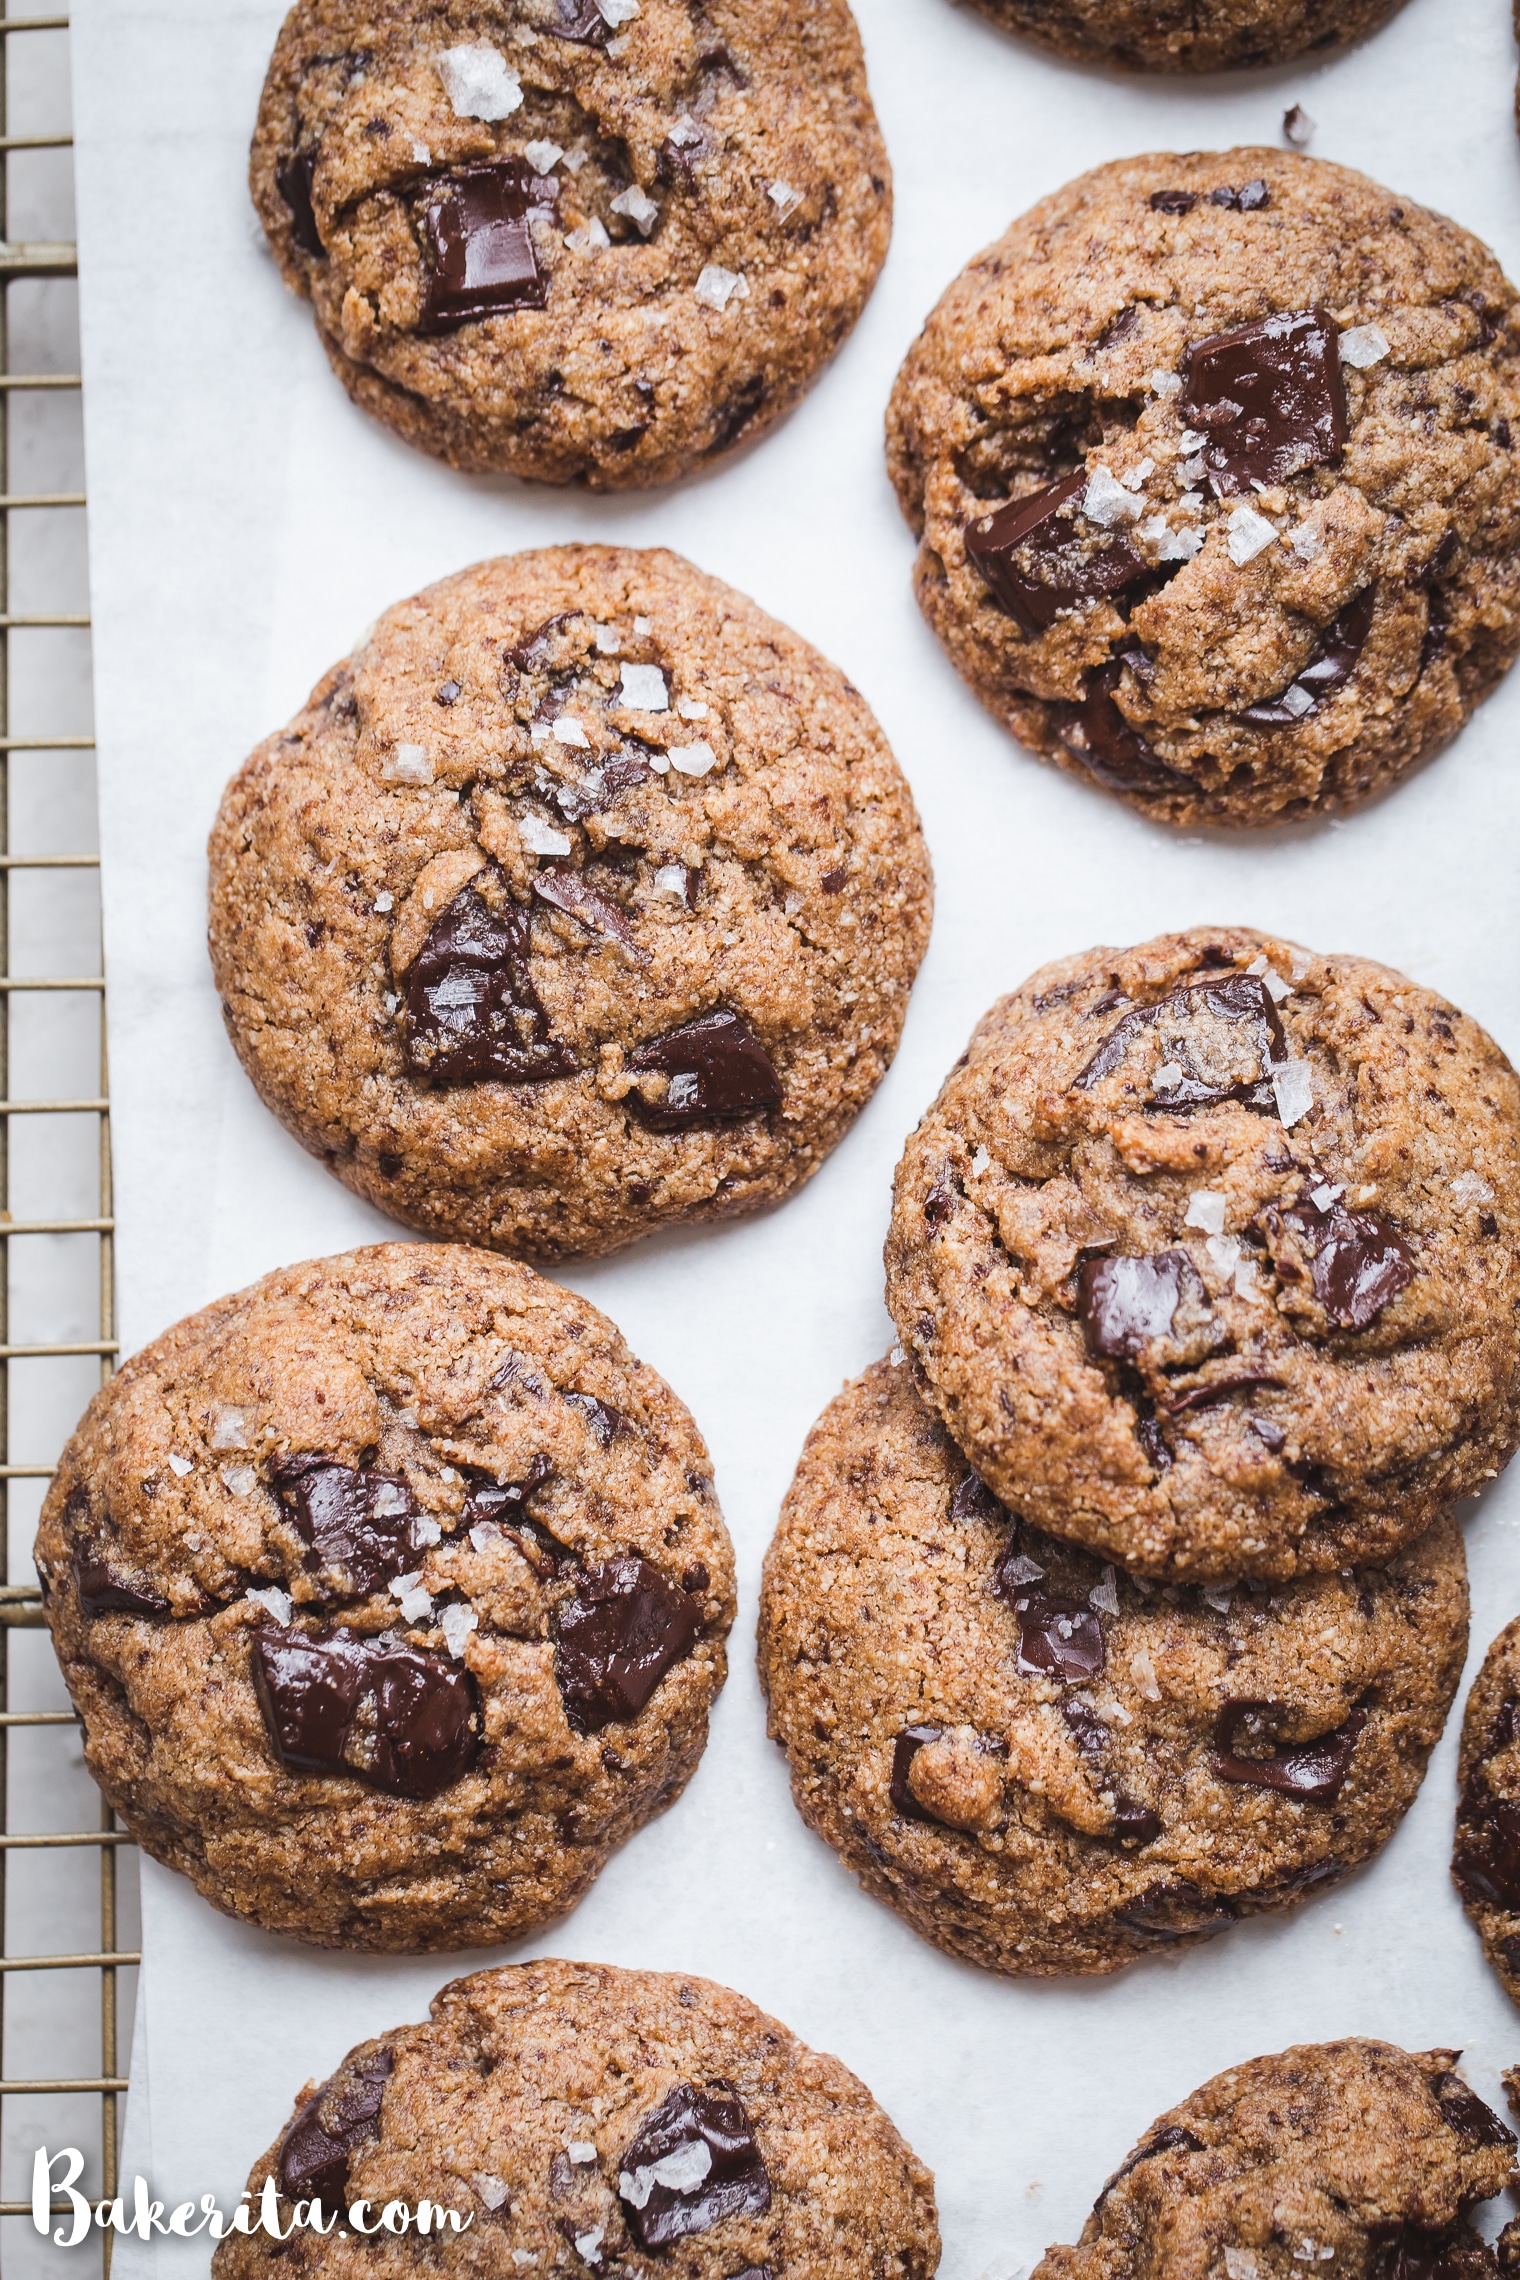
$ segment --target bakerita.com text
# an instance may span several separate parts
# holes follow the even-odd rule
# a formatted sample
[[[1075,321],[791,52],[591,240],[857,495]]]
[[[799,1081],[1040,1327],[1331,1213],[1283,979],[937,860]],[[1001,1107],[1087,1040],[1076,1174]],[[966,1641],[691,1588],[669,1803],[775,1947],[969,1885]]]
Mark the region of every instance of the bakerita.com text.
[[[64,2248],[80,2245],[93,2229],[135,2235],[145,2240],[156,2236],[193,2237],[204,2232],[214,2239],[259,2232],[282,2242],[298,2231],[348,2235],[462,2232],[472,2224],[474,2216],[424,2199],[414,2205],[394,2200],[379,2206],[358,2199],[345,2210],[314,2199],[286,2203],[290,2213],[283,2222],[276,2180],[267,2178],[257,2198],[246,2190],[229,2215],[209,2193],[166,2212],[141,2176],[132,2178],[129,2190],[92,2202],[76,2188],[84,2167],[83,2153],[70,2146],[50,2155],[45,2147],[34,2155],[31,2208],[34,2228]],[[66,2220],[53,2227],[55,2216]]]

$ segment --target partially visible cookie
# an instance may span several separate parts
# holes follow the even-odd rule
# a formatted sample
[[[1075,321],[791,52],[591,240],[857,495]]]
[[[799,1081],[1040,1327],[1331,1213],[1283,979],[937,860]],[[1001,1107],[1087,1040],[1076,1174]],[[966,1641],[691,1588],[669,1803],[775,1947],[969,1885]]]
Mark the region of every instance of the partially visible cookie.
[[[1256,826],[1360,803],[1446,744],[1513,661],[1520,639],[1520,327],[1515,293],[1492,254],[1467,231],[1341,166],[1254,146],[1220,153],[1136,156],[1095,169],[1040,203],[964,271],[943,296],[899,372],[888,416],[889,471],[920,544],[915,581],[924,615],[977,695],[1029,747],[1164,822]]]
[[[251,156],[251,194],[287,284],[310,299],[328,359],[355,401],[407,440],[459,467],[613,489],[674,480],[767,430],[800,398],[855,323],[885,258],[891,227],[890,169],[869,96],[859,34],[845,0],[718,0],[706,10],[675,0],[299,0],[285,21],[268,71]]]
[[[617,1845],[678,1795],[699,1762],[734,1610],[732,1557],[702,1440],[683,1405],[595,1308],[527,1268],[467,1249],[390,1244],[288,1268],[178,1324],[131,1360],[94,1400],[63,1455],[42,1512],[36,1555],[53,1642],[82,1725],[89,1769],[138,1842],[230,1915],[325,1946],[398,1951],[480,1946],[519,1937],[573,1906]]]
[[[930,870],[910,792],[867,705],[835,666],[740,595],[667,551],[572,545],[485,562],[395,606],[293,722],[251,756],[226,793],[211,842],[211,953],[231,1038],[267,1105],[350,1187],[405,1224],[546,1259],[607,1250],[670,1222],[728,1216],[780,1199],[819,1166],[891,1064],[930,923]]]
[[[1326,55],[1364,36],[1391,15],[1400,0],[973,0],[983,13],[1008,29],[1026,35],[1074,60],[1158,73],[1196,73],[1266,66],[1307,53]]]
[[[1222,2072],[1157,2120],[1104,2187],[1077,2245],[1052,2247],[1036,2268],[1033,2280],[1142,2280],[1142,2276],[1216,2270],[1234,2280],[1294,2280],[1322,2264],[1359,2280],[1410,2280],[1416,2274],[1443,2280],[1488,2280],[1514,2269],[1509,2226],[1497,2259],[1472,2223],[1473,2211],[1514,2180],[1514,2135],[1456,2073],[1457,2051],[1410,2053],[1384,2042],[1352,2037],[1338,2042],[1297,2046]]]
[[[1463,1719],[1453,1875],[1465,1907],[1479,1933],[1487,1956],[1511,1999],[1520,2004],[1520,1621],[1511,1622],[1493,1642],[1469,1693]]]
[[[914,1390],[906,1366],[887,1362],[847,1386],[812,1430],[766,1560],[759,1647],[772,1735],[786,1748],[797,1806],[865,1884],[940,1948],[1008,1974],[1111,1971],[1159,1945],[1208,1937],[1241,1916],[1313,1896],[1381,1847],[1411,1804],[1458,1683],[1467,1637],[1466,1566],[1459,1532],[1449,1515],[1387,1564],[1278,1587],[1152,1587],[1023,1525],[998,1505]]]
[[[1245,927],[1166,935],[1130,950],[1098,949],[1048,965],[990,1010],[903,1152],[886,1252],[888,1303],[926,1398],[994,1492],[1030,1522],[1147,1575],[1197,1580],[1320,1573],[1389,1554],[1507,1463],[1520,1434],[1520,1087],[1495,1042],[1442,997],[1363,957],[1315,953]]]
[[[215,2280],[279,2274],[349,2280],[416,2267],[458,2276],[564,2270],[640,2280],[725,2280],[769,2273],[795,2280],[930,2280],[940,2255],[932,2179],[863,2085],[836,2060],[812,2051],[741,1996],[702,1978],[549,1960],[482,1972],[446,1985],[433,2000],[429,2023],[401,2027],[350,2052],[328,2082],[306,2085],[290,2125],[249,2174],[255,2204],[267,2178],[275,2179],[287,2225],[295,2202],[318,2196],[326,2209],[426,2200],[468,2218],[468,2230],[439,2229],[426,2245],[296,2231],[284,2248],[261,2232],[225,2239],[211,2260]]]

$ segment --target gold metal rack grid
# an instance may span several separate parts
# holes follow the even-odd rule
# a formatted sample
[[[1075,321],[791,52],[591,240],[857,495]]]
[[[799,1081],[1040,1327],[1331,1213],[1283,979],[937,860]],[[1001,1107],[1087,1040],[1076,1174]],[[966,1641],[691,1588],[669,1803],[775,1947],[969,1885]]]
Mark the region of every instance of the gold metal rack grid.
[[[67,15],[0,15],[0,659],[0,1260],[0,1657],[0,2194],[0,2254],[13,2273],[37,2271],[58,2254],[29,2224],[31,2149],[78,2143],[87,2161],[80,2187],[93,2197],[116,2194],[127,1988],[122,1982],[139,1956],[120,1942],[119,1849],[129,1841],[102,1804],[93,1827],[53,1825],[84,1816],[91,1787],[82,1777],[77,1724],[69,1708],[30,1705],[61,1698],[43,1640],[36,1659],[18,1659],[22,1633],[44,1627],[40,1600],[25,1554],[33,1510],[51,1463],[13,1461],[17,1447],[36,1447],[39,1425],[56,1450],[82,1359],[98,1362],[101,1381],[114,1369],[113,1225],[103,975],[44,970],[69,926],[36,926],[37,893],[67,894],[49,875],[99,873],[95,853],[16,850],[13,837],[38,838],[39,778],[21,782],[20,770],[90,768],[92,736],[15,730],[38,676],[19,669],[24,641],[88,628],[88,613],[27,608],[18,566],[38,522],[84,508],[84,491],[30,487],[18,436],[19,397],[80,396],[78,371],[13,370],[13,345],[46,329],[13,321],[13,290],[22,284],[78,278],[74,243],[11,239],[15,154],[70,151],[72,134],[11,132],[37,71],[18,68],[21,36],[67,35]],[[56,1097],[11,1098],[14,1083],[68,1061],[37,1050],[38,1036],[73,1018],[55,1005],[19,1052],[22,1004],[41,992],[93,1004],[99,1089],[49,1087]],[[15,1118],[75,1119],[57,1131],[78,1140],[80,1118],[94,1121],[95,1209],[81,1212],[77,1157],[62,1208],[48,1198],[44,1166],[52,1148],[31,1148],[18,1186]],[[33,1338],[25,1333],[57,1315],[48,1291],[71,1285],[80,1329],[80,1244],[95,1247],[95,1337]],[[68,1952],[11,1952],[12,1944],[66,1946],[86,1882],[98,1882],[97,1941]],[[58,2060],[78,2059],[88,1977],[98,1982],[98,2071],[53,2071]],[[53,1882],[20,1905],[15,1882],[35,1854],[47,1855]],[[35,944],[20,962],[43,970],[14,972],[28,876]],[[68,812],[77,832],[88,786],[76,782]],[[74,903],[72,933],[99,940],[93,907],[82,931]],[[36,1372],[73,1372],[48,1393]],[[111,2234],[99,2234],[102,2271],[109,2273]],[[23,1195],[34,1215],[12,1217],[11,1203]],[[71,651],[63,663],[78,677],[89,670]],[[12,2042],[23,2048],[22,2068],[10,2070]],[[17,1749],[32,1752],[18,1777]],[[18,808],[30,827],[16,834]]]

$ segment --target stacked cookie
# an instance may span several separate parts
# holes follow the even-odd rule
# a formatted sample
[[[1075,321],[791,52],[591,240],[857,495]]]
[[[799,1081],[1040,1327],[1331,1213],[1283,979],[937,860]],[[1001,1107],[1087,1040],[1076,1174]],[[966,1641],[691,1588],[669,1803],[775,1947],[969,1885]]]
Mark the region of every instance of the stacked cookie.
[[[1248,929],[1219,927],[1046,967],[989,1012],[903,1154],[887,1248],[887,1297],[902,1343],[835,1402],[811,1437],[767,1562],[760,1660],[799,1806],[865,1881],[940,1945],[1006,1972],[1109,1971],[1155,1942],[1193,1938],[1324,1885],[1378,1849],[1408,1806],[1452,1700],[1467,1640],[1466,1568],[1450,1506],[1505,1464],[1520,1438],[1520,1085],[1493,1041],[1451,1005],[1369,960],[1316,954]]]

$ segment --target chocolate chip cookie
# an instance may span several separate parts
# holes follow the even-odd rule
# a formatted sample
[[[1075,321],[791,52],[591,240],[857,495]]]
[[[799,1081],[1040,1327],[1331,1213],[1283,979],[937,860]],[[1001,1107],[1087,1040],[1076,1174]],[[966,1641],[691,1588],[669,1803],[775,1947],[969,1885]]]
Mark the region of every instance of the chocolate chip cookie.
[[[890,169],[869,97],[859,36],[845,0],[719,0],[702,9],[681,0],[298,0],[282,28],[265,86],[250,162],[253,199],[287,284],[310,299],[328,359],[355,401],[407,440],[459,467],[611,489],[671,481],[767,430],[804,394],[857,320],[885,257],[891,225]]]
[[[266,1103],[350,1187],[406,1224],[548,1259],[607,1250],[671,1221],[724,1217],[780,1198],[809,1175],[841,1136],[890,1064],[929,929],[931,874],[910,793],[865,702],[832,665],[749,602],[667,551],[567,546],[484,563],[399,604],[318,687],[304,712],[252,756],[228,790],[211,841],[211,953],[233,1043]]]
[[[1390,16],[1399,0],[1065,0],[973,0],[983,13],[1008,29],[1026,35],[1074,60],[1149,72],[1192,73],[1265,66],[1308,53],[1327,54],[1362,37]]]
[[[1099,949],[1047,966],[990,1010],[899,1163],[886,1257],[888,1302],[923,1393],[994,1492],[1025,1520],[1142,1574],[1177,1579],[1284,1578],[1381,1558],[1422,1534],[1442,1507],[1494,1476],[1520,1440],[1520,1084],[1493,1040],[1445,1000],[1366,958],[1315,953],[1242,927],[1167,935],[1130,950]]]
[[[1037,206],[964,271],[937,306],[899,374],[888,415],[889,466],[905,513],[921,539],[915,582],[925,616],[981,699],[1026,745],[1164,822],[1256,826],[1358,804],[1450,741],[1520,648],[1520,326],[1515,294],[1493,257],[1470,233],[1342,167],[1267,148],[1131,158],[1096,169]]]
[[[1159,1945],[1207,1938],[1240,1917],[1316,1894],[1384,1844],[1412,1801],[1459,1680],[1467,1634],[1466,1559],[1450,1515],[1384,1565],[1274,1587],[1148,1585],[1024,1525],[997,1503],[918,1395],[903,1361],[879,1363],[843,1391],[811,1432],[766,1563],[759,1650],[773,1736],[787,1750],[797,1807],[864,1883],[939,1947],[1007,1974],[1109,1972]]]
[[[1484,1950],[1511,1999],[1520,2004],[1520,1746],[1520,1622],[1510,1623],[1493,1642],[1468,1697],[1463,1723],[1453,1875],[1465,1907],[1482,1939]]]
[[[426,2024],[403,2026],[350,2052],[327,2083],[307,2085],[290,2126],[249,2175],[254,2201],[273,2177],[287,2226],[296,2203],[320,2198],[325,2210],[426,2200],[467,2220],[465,2231],[441,2224],[425,2250],[428,2268],[459,2275],[566,2269],[647,2280],[727,2280],[734,2274],[787,2274],[790,2280],[931,2279],[940,2251],[932,2179],[862,2084],[836,2060],[812,2051],[741,1996],[701,1978],[550,1960],[481,1972],[443,1987]],[[283,2247],[262,2234],[226,2239],[212,2258],[215,2280],[251,2280],[254,2274],[370,2275],[377,2243],[301,2230]]]
[[[465,1248],[390,1244],[283,1270],[179,1324],[140,1353],[97,1395],[65,1451],[42,1513],[36,1555],[54,1644],[85,1734],[86,1762],[138,1842],[229,1914],[330,1947],[401,1951],[486,1945],[520,1936],[572,1907],[618,1843],[678,1795],[700,1759],[734,1609],[732,1558],[702,1440],[683,1406],[595,1308],[525,1267]]]
[[[1365,2280],[1440,2274],[1442,2280],[1489,2280],[1514,2270],[1520,2224],[1506,2228],[1497,2257],[1472,2224],[1473,2210],[1513,2181],[1515,2136],[1455,2072],[1458,2051],[1410,2053],[1382,2041],[1350,2038],[1261,2057],[1220,2074],[1158,2119],[1104,2187],[1076,2245],[1050,2248],[1032,2280],[1128,2280],[1141,2274],[1217,2268],[1223,2280],[1295,2280],[1321,2266]]]

